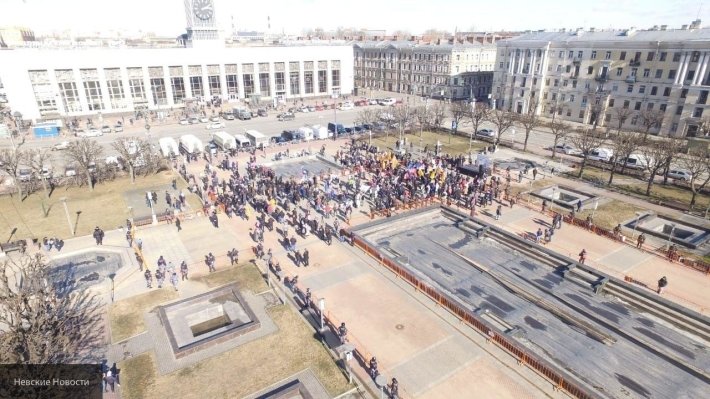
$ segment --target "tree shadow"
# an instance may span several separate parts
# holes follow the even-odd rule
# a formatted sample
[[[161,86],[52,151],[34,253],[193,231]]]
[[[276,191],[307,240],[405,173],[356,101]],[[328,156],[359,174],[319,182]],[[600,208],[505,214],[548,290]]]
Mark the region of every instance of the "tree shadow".
[[[78,225],[81,213],[83,212],[81,211],[76,211],[76,218],[74,226],[74,232],[78,231]]]

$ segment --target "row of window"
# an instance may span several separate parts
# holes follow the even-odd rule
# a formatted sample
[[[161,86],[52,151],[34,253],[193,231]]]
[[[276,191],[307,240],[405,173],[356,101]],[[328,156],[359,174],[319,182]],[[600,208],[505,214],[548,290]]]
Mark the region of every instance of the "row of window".
[[[128,78],[128,91],[130,95],[130,102],[122,81],[117,79],[107,80],[106,85],[111,108],[115,110],[127,109],[130,103],[137,105],[144,105],[150,103],[154,105],[168,105],[168,100],[165,78],[149,78],[151,98],[148,98],[143,78]],[[59,96],[62,101],[64,113],[82,112],[82,108],[77,83],[73,81],[58,82]],[[41,113],[58,112],[56,96],[50,82],[33,83],[35,98]],[[189,76],[192,97],[218,96],[222,94],[220,76],[211,74],[207,79],[207,92],[204,90],[202,76]],[[106,109],[103,99],[101,86],[98,80],[83,81],[83,86],[88,111],[100,111]],[[270,86],[270,73],[258,73],[261,96],[286,95],[286,72],[276,72],[274,76],[275,80],[275,92]],[[320,93],[327,93],[327,71],[317,71],[318,86],[314,88],[314,71],[304,71],[304,94],[313,94],[315,89]],[[189,96],[183,77],[171,77],[168,81],[172,90],[172,103],[181,105]],[[236,99],[239,90],[238,75],[225,75],[227,94]],[[245,97],[255,94],[256,90],[253,74],[243,74],[242,79]],[[300,95],[300,72],[289,72],[289,78],[291,95]],[[339,70],[331,70],[332,88],[338,88],[341,83],[341,75]]]
[[[628,60],[635,62],[640,62],[643,58],[649,62],[656,60],[663,62],[667,61],[668,56],[668,52],[664,51],[646,51],[644,56],[644,52],[640,51],[630,52],[620,50],[618,58],[619,61],[627,60],[627,55],[630,56]],[[584,57],[584,50],[577,50],[575,55],[575,50],[559,50],[556,57],[564,60],[567,53],[567,59],[582,60]],[[694,51],[690,53],[690,62],[699,62],[701,55],[701,51]],[[538,58],[542,56],[542,50],[528,50],[525,52],[527,57],[531,57],[534,52]],[[682,52],[673,52],[672,62],[680,62],[682,57]],[[613,55],[611,50],[603,51],[604,55],[604,60],[612,60]],[[597,59],[598,55],[601,55],[602,51],[591,50],[590,59]],[[521,55],[521,50],[517,49],[515,53],[517,57]],[[555,51],[551,51],[551,57],[555,57]],[[501,58],[507,56],[502,53]]]
[[[415,53],[400,53],[398,58],[398,53],[392,52],[388,53],[382,52],[369,52],[359,53],[355,52],[355,58],[356,62],[360,57],[367,59],[388,59],[393,61],[399,58],[403,60],[432,61],[439,61],[448,62],[450,58],[448,54]]]

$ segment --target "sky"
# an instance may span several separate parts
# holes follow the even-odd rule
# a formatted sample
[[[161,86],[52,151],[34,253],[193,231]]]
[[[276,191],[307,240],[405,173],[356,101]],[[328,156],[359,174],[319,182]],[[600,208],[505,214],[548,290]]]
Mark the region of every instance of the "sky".
[[[344,27],[371,29],[383,29],[390,33],[401,30],[416,34],[431,28],[452,31],[547,30],[594,27],[598,29],[635,27],[641,29],[663,24],[675,29],[699,17],[710,27],[710,0],[701,8],[701,0],[498,0],[491,1],[461,0],[251,0],[214,0],[218,24],[224,32],[231,32],[233,23],[237,30],[267,31],[267,18],[271,17],[271,32],[300,33],[307,29],[320,28],[328,30]],[[38,34],[69,29],[76,33],[122,31],[134,33],[141,32],[153,32],[162,36],[176,36],[184,32],[186,23],[184,0],[0,0],[0,26],[28,26]]]

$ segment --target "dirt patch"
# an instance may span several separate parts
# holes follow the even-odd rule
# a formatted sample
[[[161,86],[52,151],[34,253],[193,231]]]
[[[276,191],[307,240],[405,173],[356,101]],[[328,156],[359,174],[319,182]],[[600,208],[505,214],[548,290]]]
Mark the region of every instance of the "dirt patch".
[[[114,303],[109,307],[109,315],[111,328],[112,342],[117,343],[145,331],[144,314],[159,305],[178,298],[178,293],[171,289],[155,289],[144,294],[137,295]]]
[[[204,283],[209,287],[216,287],[235,282],[241,287],[254,293],[260,293],[267,289],[268,287],[256,265],[252,263],[244,263],[232,267],[225,265],[217,266],[217,272],[212,273],[193,279],[195,280]]]
[[[336,396],[348,390],[349,386],[345,377],[314,334],[291,308],[282,305],[271,308],[268,312],[278,327],[278,332],[181,370],[164,376],[157,376],[155,362],[152,354],[139,356],[123,362],[122,387],[130,387],[123,390],[124,398],[133,399],[148,397],[210,398],[233,397],[243,397],[286,378],[309,367],[313,371],[332,397]],[[239,376],[239,384],[228,383],[230,376]]]

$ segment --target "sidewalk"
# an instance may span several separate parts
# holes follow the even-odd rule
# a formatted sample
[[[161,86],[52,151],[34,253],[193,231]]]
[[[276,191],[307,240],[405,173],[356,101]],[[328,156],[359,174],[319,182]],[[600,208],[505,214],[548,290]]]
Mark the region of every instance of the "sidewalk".
[[[603,237],[582,228],[563,223],[563,227],[556,231],[551,242],[545,245],[550,249],[576,260],[582,249],[586,250],[587,256],[586,264],[621,280],[628,276],[643,283],[653,291],[657,286],[657,281],[663,276],[667,276],[669,284],[663,295],[667,299],[705,315],[710,315],[710,290],[706,289],[710,277],[699,272],[648,252],[637,249],[626,244]],[[477,217],[522,237],[533,237],[538,228],[544,229],[550,227],[551,219],[537,211],[517,204],[513,209],[504,208],[501,218],[497,221],[492,217],[498,204],[494,200],[494,205],[477,209]]]

